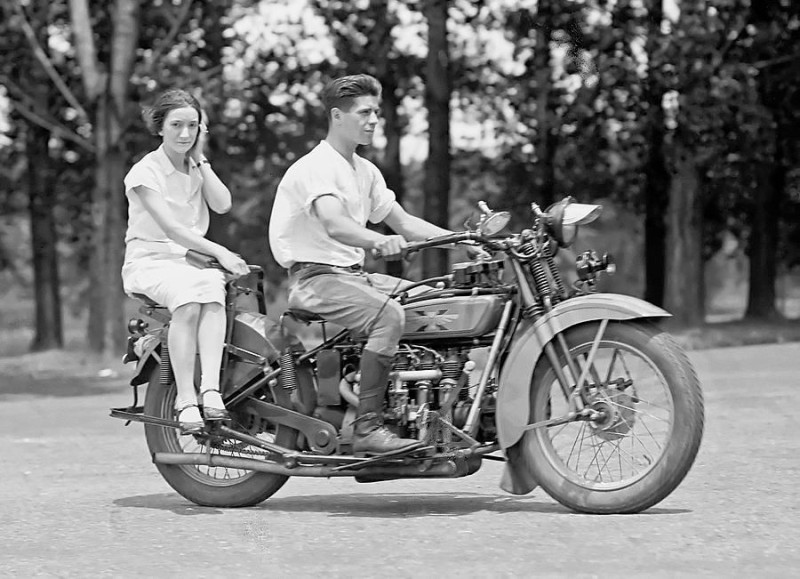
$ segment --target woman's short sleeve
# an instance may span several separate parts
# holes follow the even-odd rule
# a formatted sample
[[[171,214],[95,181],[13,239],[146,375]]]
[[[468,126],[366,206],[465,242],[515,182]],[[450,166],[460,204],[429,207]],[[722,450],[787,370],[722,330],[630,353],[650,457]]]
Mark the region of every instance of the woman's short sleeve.
[[[131,190],[139,186],[144,186],[159,192],[162,188],[162,181],[157,170],[153,165],[141,161],[133,166],[125,177],[124,182],[126,192]]]

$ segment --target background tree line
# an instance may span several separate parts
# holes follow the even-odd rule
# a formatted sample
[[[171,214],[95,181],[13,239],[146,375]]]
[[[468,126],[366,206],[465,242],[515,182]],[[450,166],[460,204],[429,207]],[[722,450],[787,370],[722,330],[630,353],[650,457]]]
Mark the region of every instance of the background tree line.
[[[178,85],[196,92],[207,108],[212,129],[209,156],[235,196],[233,213],[212,222],[212,236],[269,269],[274,288],[284,279],[266,248],[266,225],[277,183],[287,166],[325,134],[317,93],[326,80],[341,73],[368,72],[383,83],[383,143],[367,153],[380,165],[398,198],[435,223],[458,228],[478,199],[512,210],[519,227],[526,222],[531,200],[546,205],[569,193],[585,201],[605,198],[641,217],[644,229],[645,299],[668,308],[684,324],[700,323],[704,314],[704,263],[720,245],[723,232],[732,232],[746,248],[750,264],[747,316],[775,318],[777,272],[798,263],[800,89],[800,4],[791,0],[416,0],[259,0],[112,0],[3,0],[0,9],[0,137],[0,280],[30,289],[36,305],[34,350],[62,346],[64,301],[87,312],[87,344],[97,352],[117,348],[124,323],[120,277],[126,209],[121,180],[131,163],[156,145],[140,122],[140,111],[157,90]],[[427,252],[422,268],[427,274],[447,268],[446,252]]]

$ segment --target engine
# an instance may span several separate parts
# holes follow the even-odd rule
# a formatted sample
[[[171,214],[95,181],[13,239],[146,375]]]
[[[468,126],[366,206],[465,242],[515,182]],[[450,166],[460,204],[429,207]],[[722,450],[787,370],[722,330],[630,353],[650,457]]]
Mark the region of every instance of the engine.
[[[449,430],[440,428],[438,433],[426,432],[431,428],[438,428],[438,417],[458,428],[465,426],[473,398],[471,394],[477,382],[473,383],[470,378],[474,374],[479,377],[480,372],[475,372],[478,363],[472,359],[474,348],[468,347],[439,350],[417,344],[402,344],[396,356],[391,374],[384,417],[386,425],[393,428],[402,436],[420,438],[430,435],[441,443],[446,443],[452,438]],[[493,436],[495,432],[486,432],[488,426],[493,424],[494,420],[486,420],[481,429],[484,436]],[[483,410],[494,408],[492,402],[487,399]],[[493,388],[488,388],[489,398],[493,399]]]

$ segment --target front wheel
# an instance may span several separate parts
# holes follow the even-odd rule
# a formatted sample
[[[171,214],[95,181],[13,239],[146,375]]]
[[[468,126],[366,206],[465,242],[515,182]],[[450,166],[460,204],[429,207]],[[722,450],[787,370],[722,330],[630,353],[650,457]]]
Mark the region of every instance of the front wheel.
[[[589,355],[601,324],[594,322],[570,328],[564,335],[575,372],[586,375],[584,398],[588,407],[597,411],[597,420],[585,420],[529,430],[519,443],[529,459],[534,476],[545,491],[557,501],[574,510],[589,513],[636,513],[655,505],[671,493],[684,478],[696,457],[702,437],[704,417],[702,392],[695,372],[688,358],[671,336],[651,322],[610,322],[599,341],[594,359],[589,365]],[[550,362],[544,356],[537,365],[532,379],[530,423],[561,417],[569,412],[568,400]],[[559,358],[560,370],[570,377],[570,366],[561,351]]]
[[[199,505],[218,507],[240,507],[256,505],[270,497],[288,481],[286,476],[247,470],[199,465],[173,465],[156,463],[159,472],[171,487],[185,498]],[[177,429],[145,424],[145,433],[148,447],[151,453],[209,453],[240,457],[255,458],[265,453],[235,440],[212,438],[205,435],[182,435]],[[174,381],[165,386],[160,383],[158,365],[151,374],[145,399],[144,410],[146,415],[177,421],[174,405],[176,390]],[[294,448],[296,441],[296,430],[263,424],[253,424],[255,418],[242,416],[234,409],[230,409],[235,421],[234,428],[242,427],[241,421],[248,421],[248,432],[287,448]]]

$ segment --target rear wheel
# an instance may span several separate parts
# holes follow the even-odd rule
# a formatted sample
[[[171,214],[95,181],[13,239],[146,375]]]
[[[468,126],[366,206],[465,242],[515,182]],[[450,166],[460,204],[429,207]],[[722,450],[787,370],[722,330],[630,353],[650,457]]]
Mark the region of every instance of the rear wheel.
[[[595,421],[579,421],[527,431],[519,444],[528,455],[533,473],[542,488],[556,500],[574,510],[591,513],[634,513],[653,506],[671,493],[684,478],[696,457],[702,436],[704,419],[702,394],[696,374],[684,352],[670,336],[650,322],[612,322],[607,327],[586,378],[588,406],[599,412]],[[550,362],[544,357],[537,365],[532,381],[530,423],[565,416],[570,408]],[[564,335],[579,373],[583,373],[600,323],[589,323],[571,328]],[[561,355],[561,370],[570,377],[568,365]]]
[[[214,467],[202,465],[172,465],[156,463],[159,472],[170,486],[184,497],[198,505],[220,507],[239,507],[255,505],[269,498],[286,483],[288,476],[223,467]],[[203,435],[182,435],[178,429],[145,424],[145,434],[150,453],[207,453],[238,457],[257,458],[264,455],[263,451],[235,440]],[[148,415],[170,420],[177,420],[174,405],[176,390],[174,382],[166,386],[160,383],[158,366],[151,375],[145,399],[144,412]],[[234,426],[266,440],[291,449],[296,444],[296,431],[285,427],[253,423],[254,417],[241,416],[233,407]]]

